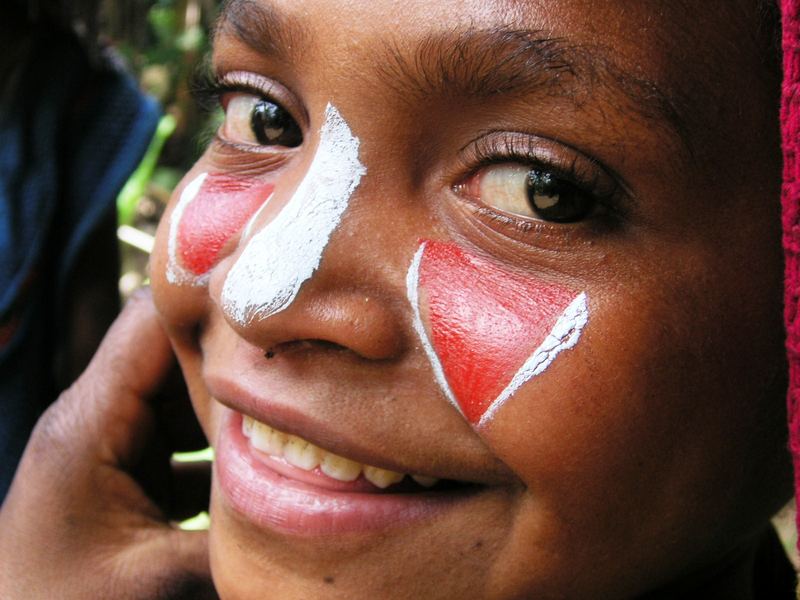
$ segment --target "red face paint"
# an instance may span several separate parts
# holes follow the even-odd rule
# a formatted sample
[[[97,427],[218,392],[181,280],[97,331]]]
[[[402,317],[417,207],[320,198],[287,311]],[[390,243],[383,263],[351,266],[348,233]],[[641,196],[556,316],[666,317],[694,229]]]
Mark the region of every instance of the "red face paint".
[[[575,343],[586,320],[585,297],[565,288],[509,270],[450,243],[426,241],[419,264],[420,302],[427,305],[431,345],[452,394],[469,422],[477,425],[488,410],[515,390],[515,381],[522,382],[544,370],[557,353]],[[577,300],[583,301],[583,311],[570,331],[570,321],[561,317],[570,313]]]
[[[221,250],[229,239],[238,232],[264,203],[273,191],[275,184],[261,184],[248,179],[244,179],[218,174],[209,174],[203,182],[196,196],[186,205],[177,228],[177,245],[180,262],[184,268],[195,275],[201,275],[207,272],[215,263]]]

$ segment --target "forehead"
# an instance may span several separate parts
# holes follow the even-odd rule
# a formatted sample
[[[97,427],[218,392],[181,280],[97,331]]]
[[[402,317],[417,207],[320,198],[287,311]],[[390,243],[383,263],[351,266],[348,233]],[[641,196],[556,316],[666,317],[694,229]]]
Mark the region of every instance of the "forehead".
[[[740,72],[753,64],[757,23],[748,29],[748,16],[755,22],[757,11],[744,9],[742,2],[718,1],[699,3],[618,0],[599,3],[579,0],[468,2],[404,2],[400,12],[395,1],[347,2],[258,0],[231,0],[224,5],[217,33],[217,45],[232,36],[262,54],[299,67],[319,64],[340,69],[355,83],[365,80],[362,62],[370,63],[389,89],[406,97],[440,92],[449,95],[490,95],[541,92],[603,89],[626,107],[685,137],[693,122],[705,122],[699,111],[712,99],[732,88],[724,75],[731,63],[741,65]]]

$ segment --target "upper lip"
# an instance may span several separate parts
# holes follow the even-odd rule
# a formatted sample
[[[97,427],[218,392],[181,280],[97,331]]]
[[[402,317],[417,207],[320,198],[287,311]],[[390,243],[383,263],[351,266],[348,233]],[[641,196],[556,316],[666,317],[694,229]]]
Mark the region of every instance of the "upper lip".
[[[232,338],[208,334],[203,341],[201,352],[207,359],[202,361],[201,376],[208,394],[227,407],[283,432],[302,438],[325,450],[363,464],[414,475],[422,475],[469,483],[519,488],[524,486],[516,473],[470,432],[466,423],[450,434],[443,433],[441,422],[421,421],[395,401],[390,409],[396,412],[383,414],[370,410],[375,404],[362,396],[370,393],[370,386],[360,389],[343,389],[324,375],[321,379],[310,372],[298,380],[296,360],[274,361],[265,367],[263,351],[239,337]],[[330,397],[348,399],[342,402],[327,401]],[[378,394],[385,391],[378,385]]]
[[[335,430],[328,422],[315,419],[301,412],[291,405],[258,395],[247,389],[247,385],[242,385],[225,377],[214,374],[207,374],[204,378],[209,394],[215,399],[231,409],[251,417],[279,431],[297,436],[312,443],[325,450],[364,464],[403,473],[431,476],[439,478],[486,485],[509,482],[506,478],[488,477],[469,468],[462,469],[454,465],[453,470],[438,465],[435,471],[428,467],[410,464],[403,461],[404,456],[394,456],[385,451],[376,451],[363,445],[359,440],[343,435],[341,431]]]
[[[357,440],[345,439],[340,432],[335,432],[329,424],[312,418],[300,412],[293,407],[254,395],[244,387],[232,381],[212,375],[206,376],[206,384],[210,394],[217,400],[235,411],[240,412],[282,432],[294,435],[312,443],[325,450],[364,464],[405,473],[421,474],[445,478],[443,474],[427,473],[414,468],[382,453],[377,453],[364,447]]]

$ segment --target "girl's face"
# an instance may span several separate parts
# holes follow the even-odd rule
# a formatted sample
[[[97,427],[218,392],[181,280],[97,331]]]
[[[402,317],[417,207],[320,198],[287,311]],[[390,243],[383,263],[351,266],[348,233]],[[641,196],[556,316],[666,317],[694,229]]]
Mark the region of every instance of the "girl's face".
[[[153,289],[188,382],[195,408],[216,454],[212,500],[211,555],[215,581],[223,597],[330,598],[625,597],[712,572],[736,559],[788,494],[788,462],[784,449],[776,82],[763,64],[755,12],[733,3],[547,2],[493,2],[234,0],[226,6],[216,37],[213,66],[226,119],[208,150],[179,187],[161,227],[152,266]]]

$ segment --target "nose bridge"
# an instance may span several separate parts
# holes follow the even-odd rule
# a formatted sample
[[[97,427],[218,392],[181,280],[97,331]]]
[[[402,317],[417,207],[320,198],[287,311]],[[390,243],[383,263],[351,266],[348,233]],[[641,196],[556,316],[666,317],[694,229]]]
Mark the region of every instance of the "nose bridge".
[[[245,325],[255,319],[262,320],[286,309],[296,297],[303,283],[312,276],[319,266],[324,250],[347,208],[353,192],[367,170],[359,160],[359,140],[354,136],[336,108],[329,104],[326,109],[317,149],[309,169],[291,199],[275,218],[245,241],[245,247],[228,273],[222,290],[221,305],[227,316],[240,325]]]
[[[243,246],[223,280],[219,294],[219,304],[227,320],[241,336],[265,349],[287,342],[302,340],[322,340],[346,347],[367,358],[387,358],[397,352],[402,334],[390,303],[382,302],[369,283],[362,281],[353,285],[357,273],[350,273],[348,280],[332,266],[333,278],[325,276],[325,285],[318,285],[322,275],[315,276],[326,254],[326,264],[343,265],[340,252],[326,253],[331,237],[340,224],[350,204],[350,200],[367,170],[359,159],[359,142],[335,107],[328,104],[314,157],[291,198],[270,221],[258,229],[258,214],[248,226],[241,242]],[[296,303],[302,289],[306,291]]]

